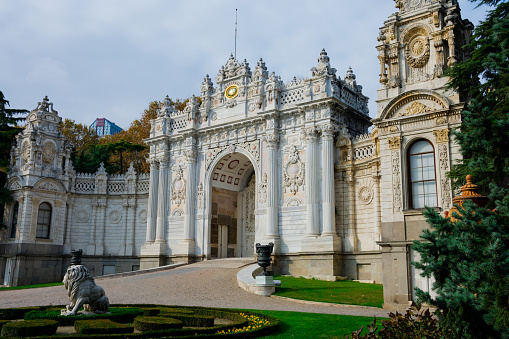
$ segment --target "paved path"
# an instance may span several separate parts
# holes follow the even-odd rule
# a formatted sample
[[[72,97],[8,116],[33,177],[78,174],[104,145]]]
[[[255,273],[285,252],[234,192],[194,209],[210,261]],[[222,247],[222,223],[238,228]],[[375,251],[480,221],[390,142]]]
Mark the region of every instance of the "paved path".
[[[253,262],[240,259],[223,259],[207,261],[179,267],[170,270],[125,277],[101,278],[96,279],[96,283],[103,287],[109,299],[112,304],[140,303],[213,307],[276,310],[366,316],[388,317],[388,311],[376,308],[353,306],[306,304],[283,299],[258,296],[242,289],[237,285],[236,274],[240,268]],[[50,287],[33,289],[0,291],[0,308],[47,305],[62,305],[68,303],[67,295],[63,286]]]

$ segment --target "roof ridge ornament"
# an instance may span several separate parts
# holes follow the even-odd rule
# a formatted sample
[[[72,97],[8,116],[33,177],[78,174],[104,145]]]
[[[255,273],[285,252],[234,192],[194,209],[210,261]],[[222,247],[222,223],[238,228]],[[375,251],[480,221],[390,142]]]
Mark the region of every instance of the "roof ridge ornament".
[[[331,67],[330,64],[330,59],[327,54],[324,48],[323,48],[318,59],[318,65],[315,67],[311,68],[312,76],[315,77],[326,75],[333,76],[335,77],[336,73],[336,69]]]

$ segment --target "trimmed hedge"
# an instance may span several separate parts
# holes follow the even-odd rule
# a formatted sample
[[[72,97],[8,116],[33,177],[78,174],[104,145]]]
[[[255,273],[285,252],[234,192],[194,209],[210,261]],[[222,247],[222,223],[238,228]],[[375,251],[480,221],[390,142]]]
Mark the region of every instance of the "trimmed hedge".
[[[78,320],[74,322],[74,328],[77,334],[110,334],[133,333],[135,327],[114,322],[109,319],[96,319],[94,320]]]
[[[55,334],[58,327],[58,322],[53,320],[45,319],[38,320],[30,320],[26,321],[10,322],[6,324],[2,327],[1,334],[2,337],[26,337],[40,335],[51,335]]]
[[[60,326],[72,326],[76,320],[108,319],[120,323],[132,323],[137,316],[143,315],[144,310],[137,308],[123,307],[125,308],[109,308],[110,313],[102,314],[96,314],[73,316],[64,316],[60,314],[60,311],[54,310],[50,311],[50,310],[31,311],[25,314],[24,320],[43,319],[49,319],[56,320]]]
[[[24,307],[20,308],[15,308],[1,309],[0,312],[0,319],[6,320],[10,320],[23,319],[26,313],[31,311],[44,309],[47,307]]]
[[[165,313],[159,315],[162,317],[167,317],[181,321],[185,326],[194,327],[210,327],[214,326],[214,317],[212,316],[194,315],[178,313]]]
[[[160,314],[173,314],[177,313],[184,314],[192,314],[196,313],[192,310],[186,308],[170,307],[161,307],[160,310]]]
[[[156,331],[170,329],[179,329],[183,327],[183,323],[179,320],[171,318],[159,317],[149,317],[141,316],[134,319],[134,323],[133,324],[135,329],[143,332],[150,331]]]
[[[1,330],[4,324],[11,322],[8,320],[0,320],[0,333],[1,331]]]
[[[100,334],[73,334],[53,336],[45,335],[39,335],[32,338],[43,339],[75,339],[84,337],[94,339],[126,339],[165,338],[170,337],[173,339],[182,338],[210,338],[214,337],[241,338],[252,338],[270,335],[278,330],[279,320],[272,317],[250,312],[228,309],[197,307],[175,306],[167,306],[151,304],[139,304],[123,305],[117,304],[115,305],[110,305],[110,311],[116,308],[123,309],[138,309],[141,316],[146,312],[155,313],[154,309],[166,309],[183,316],[190,316],[193,314],[197,316],[220,318],[229,320],[233,323],[209,327],[201,327],[172,329],[124,334],[107,334],[103,332]],[[38,310],[55,311],[60,310],[66,306],[52,306],[50,307],[39,307]],[[81,321],[87,319],[82,316],[63,318],[74,318],[72,324],[76,320]],[[105,316],[104,314],[95,316],[93,319],[101,319],[97,316]],[[256,325],[256,322],[263,323],[261,326]],[[250,320],[252,315],[255,321]]]

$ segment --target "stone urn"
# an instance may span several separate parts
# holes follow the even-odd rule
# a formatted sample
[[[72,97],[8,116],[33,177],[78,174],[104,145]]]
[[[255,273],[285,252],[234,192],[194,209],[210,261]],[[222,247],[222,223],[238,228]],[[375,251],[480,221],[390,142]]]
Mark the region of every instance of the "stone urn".
[[[262,245],[259,243],[256,244],[257,261],[258,265],[262,267],[264,271],[259,275],[262,276],[268,276],[266,269],[271,263],[272,260],[271,255],[274,245],[272,242],[267,245]]]
[[[81,260],[83,252],[82,248],[78,250],[71,250],[71,266],[74,265],[81,265]]]

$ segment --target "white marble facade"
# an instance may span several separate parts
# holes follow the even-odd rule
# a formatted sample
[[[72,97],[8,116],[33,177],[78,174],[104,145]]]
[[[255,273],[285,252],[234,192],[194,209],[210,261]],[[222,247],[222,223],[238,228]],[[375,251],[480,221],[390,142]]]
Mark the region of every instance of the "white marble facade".
[[[22,266],[59,262],[61,268],[70,249],[82,249],[96,271],[108,272],[153,267],[176,262],[189,262],[226,257],[254,257],[254,243],[275,243],[273,270],[281,273],[330,279],[346,278],[384,283],[385,304],[406,306],[413,299],[412,287],[430,285],[411,267],[410,259],[415,257],[410,245],[426,226],[420,208],[414,208],[416,199],[434,195],[437,209],[448,209],[453,201],[450,183],[445,174],[460,154],[449,131],[459,125],[464,104],[459,94],[445,88],[447,78],[441,77],[446,68],[465,57],[459,47],[468,41],[472,26],[468,20],[462,20],[456,0],[396,0],[399,12],[391,15],[380,30],[378,45],[380,69],[377,116],[371,121],[367,107],[368,100],[350,67],[342,78],[331,65],[326,52],[322,50],[308,77],[285,83],[260,59],[252,69],[246,60],[240,62],[231,56],[217,74],[214,84],[208,75],[204,78],[198,98],[193,96],[183,111],[175,111],[167,98],[151,128],[151,133],[146,142],[150,147],[150,176],[136,174],[132,168],[123,176],[108,176],[102,168],[94,175],[74,174],[65,141],[55,130],[60,118],[46,99],[28,116],[28,126],[19,137],[13,152],[9,186],[14,192],[14,202],[6,210],[6,224],[11,225],[17,220],[16,230],[0,243],[0,273],[9,284],[30,282]],[[423,154],[413,154],[412,146],[423,140],[429,149],[426,182],[414,176],[414,160]],[[52,207],[50,235],[40,239],[37,225],[43,201]],[[22,247],[32,256],[23,262],[17,249]]]

